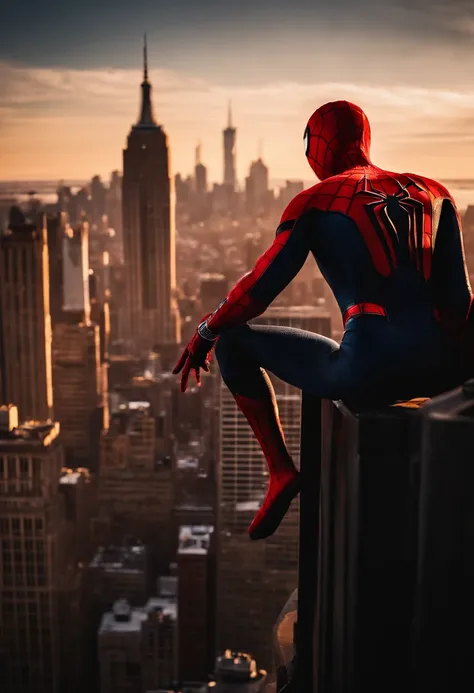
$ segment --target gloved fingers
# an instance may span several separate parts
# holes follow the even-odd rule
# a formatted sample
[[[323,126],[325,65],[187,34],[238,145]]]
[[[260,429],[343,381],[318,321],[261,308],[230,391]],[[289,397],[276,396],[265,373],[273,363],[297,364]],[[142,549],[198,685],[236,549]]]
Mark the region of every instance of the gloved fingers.
[[[188,357],[188,349],[186,348],[183,352],[180,358],[172,372],[175,375],[179,373],[185,364]]]
[[[200,387],[201,385],[201,379],[200,368],[199,366],[195,368],[194,369],[194,375],[196,382],[197,386]]]
[[[191,368],[190,360],[188,357],[184,366],[181,378],[181,390],[183,393],[187,390],[188,380]]]
[[[210,361],[208,360],[204,361],[204,362],[202,367],[204,371],[209,373],[210,371]]]

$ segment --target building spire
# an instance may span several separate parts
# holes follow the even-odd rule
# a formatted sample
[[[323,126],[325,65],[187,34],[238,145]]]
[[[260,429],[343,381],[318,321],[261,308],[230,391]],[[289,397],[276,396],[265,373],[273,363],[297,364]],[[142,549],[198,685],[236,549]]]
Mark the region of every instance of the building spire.
[[[148,82],[148,66],[147,45],[147,37],[145,32],[144,36],[143,55],[143,68],[144,82]]]
[[[229,100],[228,107],[228,128],[232,128],[232,104],[231,100]]]
[[[147,43],[146,34],[144,35],[143,56],[143,80],[141,84],[142,96],[141,110],[139,120],[135,127],[138,128],[148,128],[157,127],[153,114],[151,99],[151,85],[148,79],[148,66]]]
[[[195,150],[195,164],[197,167],[200,163],[201,165],[201,142],[198,142],[198,143]]]

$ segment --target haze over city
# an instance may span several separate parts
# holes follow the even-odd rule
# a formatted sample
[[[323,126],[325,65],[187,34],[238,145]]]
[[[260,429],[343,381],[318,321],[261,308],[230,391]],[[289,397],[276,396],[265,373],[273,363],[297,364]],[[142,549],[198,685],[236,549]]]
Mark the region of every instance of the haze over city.
[[[125,131],[137,115],[142,33],[148,33],[150,71],[156,119],[165,126],[172,148],[172,170],[187,173],[193,168],[196,142],[202,142],[202,156],[213,181],[222,176],[220,129],[226,124],[228,99],[233,101],[234,124],[238,129],[237,174],[242,181],[250,160],[257,156],[259,140],[266,164],[275,178],[313,178],[303,154],[302,137],[307,118],[315,108],[328,99],[348,99],[361,105],[370,116],[373,132],[373,160],[392,170],[416,170],[436,178],[469,177],[474,148],[474,86],[472,73],[474,20],[471,2],[394,2],[389,7],[370,0],[355,5],[339,0],[321,8],[306,0],[291,3],[243,0],[233,8],[213,0],[197,3],[185,0],[168,5],[162,2],[110,3],[89,1],[62,6],[52,1],[38,4],[24,1],[12,4],[4,12],[5,26],[21,23],[21,32],[6,32],[0,47],[0,180],[87,178],[94,172],[104,175],[120,165]]]

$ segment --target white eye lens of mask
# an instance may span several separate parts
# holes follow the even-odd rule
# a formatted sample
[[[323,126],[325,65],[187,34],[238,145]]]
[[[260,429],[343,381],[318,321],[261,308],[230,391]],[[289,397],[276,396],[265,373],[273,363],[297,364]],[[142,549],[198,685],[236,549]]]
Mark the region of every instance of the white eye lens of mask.
[[[305,155],[307,155],[309,150],[309,133],[308,128],[305,132],[304,137],[304,145]]]

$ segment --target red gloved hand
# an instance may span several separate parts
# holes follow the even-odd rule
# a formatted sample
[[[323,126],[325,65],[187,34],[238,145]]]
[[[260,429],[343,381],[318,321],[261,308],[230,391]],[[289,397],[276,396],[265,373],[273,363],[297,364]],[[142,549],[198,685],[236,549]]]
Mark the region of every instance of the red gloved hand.
[[[185,349],[180,359],[173,370],[173,374],[178,374],[182,369],[181,384],[181,391],[185,392],[187,388],[189,375],[190,371],[193,370],[197,386],[201,386],[201,381],[200,368],[209,373],[209,368],[213,350],[216,342],[205,339],[196,331],[195,335],[192,338]],[[211,314],[207,314],[201,322],[205,321]]]

